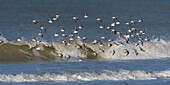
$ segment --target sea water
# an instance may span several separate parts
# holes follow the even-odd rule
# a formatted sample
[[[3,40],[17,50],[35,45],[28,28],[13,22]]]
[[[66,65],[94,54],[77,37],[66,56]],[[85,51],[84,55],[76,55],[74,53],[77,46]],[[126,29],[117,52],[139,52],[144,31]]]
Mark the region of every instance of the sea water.
[[[85,84],[89,85],[100,84],[107,84],[111,85],[115,84],[122,85],[132,85],[130,84],[141,85],[148,84],[154,85],[158,85],[162,84],[167,85],[169,84],[170,71],[169,67],[170,47],[170,34],[169,13],[168,8],[170,8],[168,0],[156,0],[158,1],[150,0],[145,0],[141,1],[131,0],[126,1],[120,0],[92,0],[94,1],[88,0],[81,1],[75,0],[65,0],[61,1],[57,0],[16,0],[18,1],[10,0],[2,0],[0,3],[0,32],[2,35],[0,39],[4,41],[1,45],[0,54],[0,60],[2,64],[0,66],[0,84],[12,84],[21,85],[28,84],[39,85],[46,84],[44,85],[59,84]],[[137,26],[141,29],[145,29],[146,33],[152,39],[148,42],[145,42],[143,48],[146,52],[140,52],[138,56],[135,55],[132,49],[135,47],[134,43],[132,42],[127,46],[108,48],[102,48],[106,49],[106,53],[101,53],[102,56],[95,58],[87,57],[92,51],[84,47],[83,50],[76,50],[71,47],[62,48],[63,46],[58,43],[62,38],[57,38],[53,36],[55,32],[59,32],[61,24],[66,30],[66,34],[74,30],[73,26],[74,23],[71,17],[78,16],[80,23],[78,24],[83,24],[84,28],[80,32],[80,34],[88,38],[87,41],[88,47],[97,52],[98,52],[97,48],[88,43],[95,39],[100,39],[100,37],[105,36],[109,37],[116,41],[121,41],[118,37],[113,35],[106,30],[97,28],[96,17],[102,17],[103,23],[107,25],[110,21],[112,16],[116,16],[123,23],[133,20],[143,19],[145,21]],[[68,53],[73,56],[83,56],[84,60],[83,61],[75,60],[67,61],[56,58],[53,52],[55,52],[54,49],[60,52],[64,50],[66,54]],[[33,37],[43,41],[43,42],[38,45],[44,49],[39,51],[34,50],[29,50],[29,47],[34,47],[34,43],[30,42]],[[55,23],[51,25],[48,22],[49,18],[53,17],[57,14],[61,14],[61,20],[59,23]],[[47,30],[42,40],[37,34],[41,31],[38,25],[45,25]],[[116,29],[123,32],[126,28],[123,26],[118,26]],[[32,22],[33,18],[34,19],[38,20],[40,24],[35,26]],[[124,55],[124,50],[122,49],[128,49],[131,53],[127,56]],[[82,18],[84,13],[86,13],[90,16],[88,20]],[[119,52],[112,56],[109,54],[112,49]],[[23,42],[16,42],[16,38],[21,38]],[[54,47],[43,47],[47,44],[47,45],[51,45]]]

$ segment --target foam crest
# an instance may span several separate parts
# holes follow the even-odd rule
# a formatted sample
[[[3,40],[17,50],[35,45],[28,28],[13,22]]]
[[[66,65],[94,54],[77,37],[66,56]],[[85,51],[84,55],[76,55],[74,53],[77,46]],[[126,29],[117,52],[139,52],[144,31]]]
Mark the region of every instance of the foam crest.
[[[134,70],[135,71],[123,70],[116,71],[104,70],[106,71],[96,72],[76,72],[58,73],[52,73],[34,74],[0,74],[0,81],[3,82],[61,82],[78,81],[86,81],[103,80],[113,80],[117,81],[126,80],[154,80],[162,78],[165,79],[169,79],[170,75],[170,71],[169,70],[161,71],[152,71]]]
[[[141,45],[136,46],[134,43],[131,43],[127,44],[120,40],[111,42],[102,42],[102,47],[100,43],[94,44],[90,42],[83,42],[79,40],[77,40],[70,42],[69,41],[70,45],[60,42],[38,42],[40,43],[34,42],[30,42],[26,41],[20,42],[6,42],[0,43],[0,50],[1,54],[0,57],[0,61],[1,63],[6,62],[17,62],[22,61],[20,62],[40,61],[81,61],[85,59],[102,59],[106,60],[117,59],[121,59],[125,60],[132,59],[155,59],[170,58],[170,42],[162,39],[159,40],[155,39],[148,42],[144,42],[143,46]]]
[[[5,37],[1,36],[0,37],[0,41],[3,42],[1,41],[6,42],[7,42],[7,39]]]

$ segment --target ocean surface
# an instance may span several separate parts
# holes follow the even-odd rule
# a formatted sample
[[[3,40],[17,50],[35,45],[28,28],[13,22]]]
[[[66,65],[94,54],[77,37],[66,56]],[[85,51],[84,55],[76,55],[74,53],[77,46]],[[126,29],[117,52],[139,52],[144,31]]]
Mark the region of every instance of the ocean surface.
[[[170,81],[170,28],[170,11],[167,11],[170,9],[169,0],[102,0],[1,0],[0,3],[0,84],[3,85],[52,85],[60,84],[69,85],[71,84],[76,85],[82,84],[89,85],[103,84],[112,85],[165,85],[169,85]],[[132,25],[129,25],[130,29],[135,28],[135,30],[130,34],[127,22],[132,23]],[[134,35],[135,38],[130,37],[128,43],[125,41],[129,35]],[[75,40],[69,40],[72,33],[73,33]],[[61,15],[58,20],[53,20],[57,15]],[[98,40],[98,43],[90,43],[95,40]],[[73,32],[78,29],[78,34]],[[80,35],[83,38],[76,38]],[[118,17],[114,21],[113,17]],[[88,18],[84,17],[88,14]],[[60,31],[64,28],[64,32]],[[143,22],[140,22],[141,18]],[[140,33],[138,35],[134,33]],[[38,22],[33,22],[34,20]]]

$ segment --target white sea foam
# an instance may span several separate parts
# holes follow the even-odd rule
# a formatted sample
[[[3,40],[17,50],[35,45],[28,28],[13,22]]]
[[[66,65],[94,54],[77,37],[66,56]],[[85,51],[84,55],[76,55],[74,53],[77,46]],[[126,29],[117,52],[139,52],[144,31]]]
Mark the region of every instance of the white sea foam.
[[[0,35],[0,40],[6,42],[7,42],[7,39],[5,37],[1,36]]]
[[[155,59],[170,58],[170,41],[166,41],[162,39],[158,40],[159,39],[155,39],[148,42],[145,42],[143,46],[140,46],[142,45],[136,47],[134,43],[126,44],[123,45],[117,42],[122,42],[119,40],[115,42],[119,44],[118,46],[116,45],[111,46],[113,47],[101,47],[104,51],[105,52],[100,52],[98,49],[98,47],[90,45],[88,46],[92,49],[102,57],[102,58],[107,59],[126,59],[124,60],[129,59]],[[126,56],[125,50],[126,48],[129,52],[129,55]],[[113,56],[111,52],[114,50],[115,52],[115,53]],[[136,55],[135,50],[137,51],[138,55]],[[145,51],[140,51],[142,50],[139,48],[141,48]]]
[[[81,72],[73,73],[75,72],[58,73],[52,73],[34,74],[0,74],[0,82],[60,82],[77,81],[86,81],[103,80],[113,80],[117,81],[126,80],[154,80],[162,78],[163,79],[169,79],[170,77],[170,70],[160,71],[152,71],[134,70],[135,71],[125,70],[114,71],[104,70],[106,71],[96,72]]]
[[[26,41],[22,42],[10,42],[10,41],[3,43],[0,44],[0,48],[3,48],[0,50],[3,55],[0,55],[3,59],[4,56],[15,57],[18,59],[18,53],[20,54],[19,56],[24,56],[32,58],[36,58],[40,60],[52,60],[50,59],[57,60],[62,60],[60,56],[58,56],[58,54],[62,54],[64,57],[69,55],[71,59],[67,59],[65,60],[78,61],[81,59],[96,59],[113,60],[117,59],[119,60],[146,59],[161,59],[170,58],[170,41],[168,41],[161,39],[155,39],[148,42],[144,42],[143,47],[142,45],[136,46],[135,47],[135,43],[131,43],[127,44],[123,43],[123,41],[119,40],[112,42],[111,41],[112,45],[111,47],[108,47],[108,42],[103,42],[103,46],[100,46],[100,44],[93,44],[88,42],[84,42],[85,46],[80,44],[82,43],[78,40],[76,41],[71,42],[71,45],[66,45],[60,42],[39,42],[41,43],[34,42],[30,42]],[[80,46],[82,47],[77,48],[76,45]],[[126,50],[127,52],[128,50],[129,54],[127,54]],[[16,56],[13,55],[15,54]]]

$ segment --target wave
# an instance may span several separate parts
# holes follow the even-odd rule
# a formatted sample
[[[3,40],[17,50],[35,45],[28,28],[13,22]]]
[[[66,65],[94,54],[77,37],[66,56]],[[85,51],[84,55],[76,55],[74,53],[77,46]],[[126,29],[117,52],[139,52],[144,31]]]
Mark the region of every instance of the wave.
[[[116,81],[127,80],[150,80],[165,79],[169,79],[170,77],[170,72],[169,70],[161,71],[151,71],[135,70],[131,71],[127,70],[121,70],[117,71],[103,70],[105,71],[97,72],[75,72],[57,73],[51,73],[33,74],[0,74],[0,82],[62,82],[79,81],[87,81],[104,80],[112,80]]]
[[[25,62],[44,61],[81,61],[85,59],[110,60],[118,59],[122,60],[137,59],[156,59],[169,58],[170,56],[170,41],[168,41],[161,39],[155,39],[151,40],[148,42],[144,42],[143,46],[141,45],[136,46],[135,43],[131,43],[127,44],[122,42],[121,39],[111,42],[105,42],[94,44],[90,42],[83,42],[80,40],[75,40],[68,43],[56,42],[44,42],[22,41],[18,42],[10,41],[6,41],[0,42],[0,63],[20,62]]]

